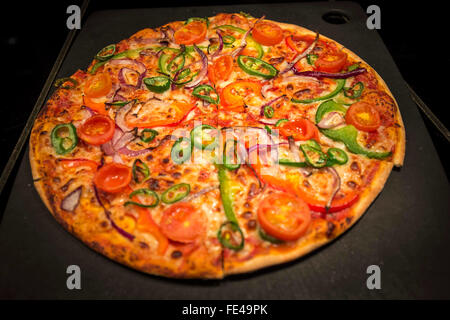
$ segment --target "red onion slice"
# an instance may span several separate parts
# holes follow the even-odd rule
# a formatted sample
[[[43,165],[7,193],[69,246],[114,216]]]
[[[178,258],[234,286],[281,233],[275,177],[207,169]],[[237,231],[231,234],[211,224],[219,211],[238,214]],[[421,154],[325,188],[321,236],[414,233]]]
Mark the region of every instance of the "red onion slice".
[[[278,74],[281,75],[287,72],[293,68],[296,63],[311,53],[317,43],[319,38],[319,34],[317,31],[315,39],[309,47],[302,53],[297,56],[292,62],[288,64],[287,68],[286,68]]]
[[[364,68],[359,68],[352,71],[343,73],[331,73],[316,71],[306,71],[300,72],[296,70],[294,70],[295,75],[304,76],[318,78],[323,78],[342,79],[346,79],[350,77],[356,76],[364,73],[368,71]]]
[[[327,212],[331,207],[332,202],[337,193],[340,189],[341,184],[341,180],[339,175],[336,170],[332,167],[326,167],[325,170],[330,173],[331,173],[333,177],[333,181],[332,184],[333,190],[331,195],[325,207],[326,209]]]
[[[127,149],[129,148],[125,146],[119,149],[118,148],[118,152],[127,156],[132,157],[136,157],[147,153],[151,151],[149,148],[138,150],[133,150]]]
[[[134,103],[130,102],[118,110],[116,114],[115,119],[116,124],[123,132],[127,132],[131,130],[133,129],[129,127],[128,127],[125,122],[125,118],[126,114],[130,111]]]
[[[334,128],[340,125],[345,123],[345,119],[343,117],[339,112],[333,111],[328,113],[327,113],[317,125],[319,128],[326,129]]]
[[[127,58],[123,59],[112,59],[107,62],[108,64],[112,65],[131,66],[129,67],[133,66],[137,68],[137,70],[135,70],[141,74],[142,74],[147,70],[146,66],[142,63],[132,59]]]
[[[66,196],[62,201],[60,206],[62,210],[68,211],[69,212],[73,212],[77,207],[78,206],[82,191],[82,186],[80,186]]]
[[[265,18],[265,16],[262,16],[262,17],[258,19],[248,31],[244,34],[243,39],[240,46],[230,54],[234,58],[246,47],[247,43],[247,37],[254,28],[257,23],[261,20]]]
[[[196,51],[200,56],[201,57],[202,67],[199,73],[194,81],[186,85],[185,84],[185,88],[192,88],[198,85],[204,78],[207,74],[208,68],[208,59],[201,49],[200,49],[194,44],[193,46]]]
[[[113,146],[114,150],[118,150],[126,146],[127,145],[136,138],[136,131],[138,130],[132,130],[123,134],[116,142]]]
[[[115,149],[114,151],[112,143],[113,142],[109,141],[108,142],[102,145],[101,144],[101,149],[106,155],[111,156],[115,154]]]
[[[217,50],[211,55],[211,59],[218,56],[221,52],[223,49],[224,44],[223,42],[223,38],[219,29],[218,31],[217,29],[216,33],[218,34],[219,40],[219,46]]]

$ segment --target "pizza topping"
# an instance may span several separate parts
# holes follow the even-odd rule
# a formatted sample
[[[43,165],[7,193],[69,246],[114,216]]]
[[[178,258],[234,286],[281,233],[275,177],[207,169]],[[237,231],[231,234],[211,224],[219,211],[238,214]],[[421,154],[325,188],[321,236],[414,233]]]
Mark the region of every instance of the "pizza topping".
[[[367,103],[363,102],[358,102],[351,105],[347,112],[345,117],[347,124],[350,124],[354,126],[359,130],[369,132],[377,130],[381,124],[380,117],[377,110],[371,105]]]
[[[223,223],[219,229],[218,234],[218,238],[220,243],[226,248],[236,251],[242,250],[244,246],[244,235],[242,231],[236,222],[230,221],[226,221],[228,222]]]
[[[105,165],[99,169],[96,173],[94,177],[94,182],[95,186],[103,191],[111,193],[117,193],[123,190],[130,182],[132,177],[132,173],[129,167],[125,165],[116,163],[111,163]]]
[[[303,144],[300,146],[300,150],[302,151],[305,158],[306,163],[310,166],[314,168],[320,168],[324,167],[327,163],[327,157],[321,150],[311,146],[307,144]]]
[[[350,88],[344,88],[343,90],[345,97],[352,99],[356,99],[360,97],[364,89],[364,84],[361,82],[357,82]]]
[[[62,155],[66,154],[70,152],[77,146],[78,142],[78,138],[76,129],[74,125],[70,123],[62,124],[56,125],[53,129],[51,133],[51,143],[57,154]]]
[[[224,81],[228,80],[232,72],[233,68],[233,58],[229,55],[225,55],[216,59],[213,64],[208,70],[208,78],[212,81],[210,82],[216,83],[220,80]]]
[[[180,44],[188,45],[197,44],[203,41],[206,35],[207,31],[207,26],[205,22],[199,21],[192,21],[179,29],[175,32],[174,37],[175,43]]]
[[[193,205],[183,202],[182,202],[172,205],[163,212],[160,224],[161,232],[171,240],[183,243],[189,243],[193,242],[202,234],[203,228],[203,223],[199,211],[196,210]]]
[[[278,74],[278,70],[270,64],[260,59],[244,55],[240,55],[237,59],[237,62],[240,68],[248,74],[260,77],[266,79],[270,79],[274,77]]]
[[[329,93],[322,96],[316,97],[309,99],[303,99],[301,100],[293,98],[292,97],[291,102],[297,103],[308,104],[314,102],[325,100],[329,99],[335,96],[341,91],[345,84],[345,80],[343,79],[340,79],[336,80],[336,87]]]
[[[345,52],[341,51],[336,51],[338,52],[329,53],[323,54],[325,55],[320,55],[318,59],[315,62],[315,67],[320,71],[334,73],[334,72],[338,72],[343,68],[347,61],[347,55]]]
[[[118,74],[118,79],[121,86],[121,87],[137,89],[141,86],[143,78],[145,77],[146,71],[145,69],[142,73],[137,72],[137,71],[127,67],[122,67],[124,68],[121,68]]]
[[[217,47],[217,48],[214,52],[210,57],[212,59],[220,54],[223,49],[224,44],[224,40],[220,30],[216,30],[217,36],[218,34],[219,44],[217,45],[213,45],[213,41],[212,43],[210,38],[210,44],[208,47],[208,53],[210,53],[210,48]],[[226,36],[227,41],[226,44],[232,44],[235,40],[235,38],[231,36]],[[231,43],[229,37],[233,38],[232,39]]]
[[[309,77],[320,78],[345,79],[359,75],[367,72],[368,71],[364,68],[359,68],[352,71],[340,73],[325,72],[317,71],[297,71],[295,68],[294,72],[296,75]]]
[[[223,165],[226,169],[231,170],[235,170],[239,168],[241,164],[241,160],[238,153],[238,144],[237,140],[230,139],[225,142],[223,149]]]
[[[170,80],[168,77],[164,76],[157,76],[155,77],[147,78],[143,79],[143,81],[147,88],[151,91],[155,93],[162,93],[166,91],[170,88]]]
[[[227,107],[227,109],[235,110],[244,106],[246,100],[254,96],[261,97],[261,85],[257,82],[245,80],[238,80],[226,86],[222,91],[220,100],[222,105]]]
[[[265,232],[271,236],[281,240],[290,241],[299,239],[307,230],[311,220],[311,216],[310,211],[306,203],[300,199],[292,195],[285,193],[273,193],[265,198],[261,203],[258,209],[258,219]]]
[[[98,114],[100,115],[95,115],[87,119],[78,129],[78,134],[81,139],[89,144],[98,146],[103,144],[107,142],[113,138],[115,127],[115,123],[107,116]]]
[[[345,152],[344,150],[337,148],[329,148],[327,152],[327,158],[328,156],[327,162],[327,166],[332,166],[336,164],[342,165],[348,162],[348,156]]]
[[[141,188],[143,189],[138,189],[132,192],[129,196],[130,199],[133,199],[135,197],[139,198],[140,202],[134,201],[128,201],[124,203],[124,206],[133,205],[135,205],[144,208],[151,208],[156,207],[159,203],[159,198],[155,191],[145,188]],[[146,203],[143,203],[142,198],[143,195],[147,199],[151,199],[151,201],[146,200]]]
[[[96,54],[95,59],[99,60],[100,61],[104,61],[108,60],[115,54],[116,50],[116,45],[114,44],[112,44],[107,46],[102,49]]]
[[[54,84],[55,87],[63,89],[73,89],[78,86],[78,81],[70,77],[64,77],[66,78],[61,78],[56,80]]]
[[[310,44],[308,48],[307,48],[301,53],[299,53],[293,61],[289,63],[287,67],[279,73],[281,75],[289,71],[302,59],[312,52],[312,51],[315,47],[318,41],[319,37],[319,33],[317,31],[314,41]],[[294,72],[296,71],[294,68]]]
[[[166,190],[161,196],[161,201],[164,203],[168,204],[172,204],[181,200],[188,196],[190,192],[190,185],[186,183],[181,183],[173,186]]]
[[[150,177],[150,171],[146,163],[139,159],[137,159],[133,162],[132,171],[132,176],[135,183],[141,183],[147,181]],[[142,181],[138,176],[143,176]]]
[[[73,212],[77,207],[79,204],[80,199],[82,191],[82,186],[80,186],[70,193],[62,200],[61,205],[61,209],[69,212]]]
[[[273,23],[267,21],[263,21],[255,24],[252,33],[253,38],[259,43],[266,46],[271,46],[275,45],[279,43],[283,40],[283,30],[277,25]]]
[[[184,87],[188,89],[195,87],[204,79],[207,74],[208,70],[208,59],[201,49],[199,49],[194,43],[194,48],[196,52],[200,55],[201,59],[202,66],[195,80],[194,79],[193,81]]]
[[[148,143],[154,140],[155,137],[159,134],[158,131],[151,129],[148,128],[141,131],[140,138],[142,142]]]
[[[90,98],[98,98],[104,96],[109,93],[112,87],[111,77],[110,79],[109,73],[99,73],[89,78],[86,82],[84,86],[84,94]]]
[[[215,89],[209,85],[199,85],[193,90],[192,95],[209,103],[218,105],[220,101],[220,98]]]
[[[326,113],[317,125],[320,128],[325,129],[329,129],[334,128],[343,124],[345,124],[345,120],[341,113],[336,111],[333,111]]]
[[[286,137],[290,137],[291,136],[297,141],[301,140],[302,141],[308,140],[317,135],[317,129],[314,124],[310,121],[306,119],[300,119],[293,121],[283,122],[279,124],[279,128],[280,134]]]
[[[214,127],[210,125],[201,125],[197,126],[192,130],[190,134],[192,145],[201,150],[209,150],[213,149],[218,145],[219,141],[219,131]]]

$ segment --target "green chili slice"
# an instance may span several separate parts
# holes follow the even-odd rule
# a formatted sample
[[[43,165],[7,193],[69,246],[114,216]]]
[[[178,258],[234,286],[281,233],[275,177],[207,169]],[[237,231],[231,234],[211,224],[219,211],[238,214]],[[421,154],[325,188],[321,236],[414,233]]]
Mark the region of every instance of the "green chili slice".
[[[146,208],[151,208],[156,207],[159,203],[159,198],[156,192],[146,188],[141,188],[143,189],[138,189],[132,192],[129,196],[130,200],[133,196],[138,195],[144,195],[147,197],[153,198],[153,202],[149,204],[145,204],[133,201],[128,201],[124,203],[124,206],[133,205],[135,205]]]
[[[142,141],[146,143],[153,141],[154,139],[159,133],[155,130],[147,128],[142,131],[140,137],[141,141]]]
[[[318,55],[314,54],[309,54],[306,56],[308,64],[313,65],[314,65],[314,64],[318,57]]]
[[[352,99],[355,99],[360,97],[364,89],[364,85],[362,82],[358,82],[355,84],[350,88],[345,88],[344,86],[343,90],[345,97]]]
[[[171,60],[167,65],[167,71],[172,74],[173,74],[180,70],[184,67],[185,63],[185,57],[184,53],[180,53]]]
[[[344,150],[337,148],[329,148],[327,152],[328,159],[327,162],[327,166],[331,166],[337,164],[341,165],[347,163],[348,161],[348,156]]]
[[[185,162],[190,158],[192,150],[191,140],[187,138],[180,137],[174,144],[172,147],[171,152],[171,160],[177,164],[181,164]]]
[[[322,151],[315,148],[307,144],[300,145],[300,149],[303,153],[307,164],[315,168],[321,168],[325,166],[326,165],[327,157]]]
[[[242,55],[240,55],[237,59],[238,64],[241,69],[248,74],[261,77],[265,79],[270,79],[274,77],[278,74],[278,70],[270,64],[260,59],[253,57]]]
[[[166,75],[169,75],[170,73],[167,67],[168,67],[168,64],[170,57],[171,56],[165,53],[161,53],[161,54],[158,61],[158,66],[161,72]]]
[[[272,118],[274,115],[274,110],[272,106],[269,105],[264,107],[264,113],[265,117],[270,118]]]
[[[149,179],[150,175],[150,171],[149,168],[146,163],[139,159],[137,159],[133,162],[132,169],[132,174],[133,180],[137,183],[145,182],[145,181]],[[139,175],[143,175],[143,180],[141,181],[139,177]]]
[[[258,43],[255,41],[251,35],[248,35],[246,39],[247,39],[247,46],[248,48],[252,48],[256,50],[258,54],[257,53],[257,58],[261,59],[263,57],[264,53],[263,47]],[[220,25],[213,28],[216,29],[226,30],[228,29],[240,34],[245,34],[246,30],[243,29],[232,25]]]
[[[212,104],[216,104],[216,105],[220,103],[220,99],[219,96],[214,88],[209,85],[200,85],[196,87],[195,87],[192,93],[192,95],[196,97],[206,101]],[[215,99],[214,97],[215,94]]]
[[[360,65],[359,63],[354,63],[356,64],[351,65],[348,67],[348,71],[352,71],[357,69],[361,66]]]
[[[107,46],[102,49],[96,54],[95,58],[100,61],[106,61],[113,57],[114,54],[116,50],[116,45],[114,44],[112,44]]]
[[[236,38],[230,35],[224,35],[223,38],[223,44],[226,45],[232,45],[236,40]]]
[[[70,152],[77,146],[78,142],[78,138],[76,133],[76,129],[74,125],[70,123],[62,124],[56,125],[53,129],[51,133],[51,142],[57,154],[62,155],[66,154]]]
[[[275,123],[275,127],[279,127],[282,123],[290,121],[287,119],[281,119],[279,120]]]
[[[279,164],[282,165],[293,167],[305,167],[309,165],[305,162],[295,162],[290,160],[284,159],[279,159]]]
[[[66,78],[61,78],[56,80],[54,84],[55,87],[58,87],[64,89],[73,89],[78,85],[78,81],[74,79],[69,77],[64,77]],[[65,85],[63,84],[67,82],[71,82],[73,84],[71,85]]]
[[[145,78],[143,81],[147,88],[151,91],[157,93],[162,93],[169,89],[170,87],[170,81],[168,77],[164,76],[155,76],[157,77]]]
[[[265,125],[264,127],[268,133],[268,134],[272,134],[272,131],[268,125]]]
[[[190,185],[186,183],[181,183],[173,186],[166,190],[161,196],[161,201],[164,203],[168,204],[172,204],[181,200],[187,196],[190,192]]]
[[[321,147],[319,143],[315,140],[313,139],[309,139],[311,140],[306,141],[306,144],[313,148],[314,148],[321,151]]]
[[[219,135],[219,130],[214,127],[210,125],[200,125],[192,129],[190,134],[192,143],[196,148],[203,150],[209,150],[213,149],[218,145]],[[213,135],[210,135],[212,131]],[[210,131],[209,133],[206,131]]]
[[[339,93],[343,88],[345,84],[345,79],[337,79],[336,82],[336,88],[331,92],[323,96],[310,99],[300,100],[293,98],[291,100],[292,102],[297,103],[307,104],[310,103],[323,100],[326,100],[333,97]]]
[[[239,168],[241,160],[240,159],[237,150],[237,141],[231,139],[226,141],[224,145],[223,156],[223,165],[226,169],[231,170],[235,170]],[[230,157],[231,157],[231,159],[235,160],[234,163],[230,162]],[[232,149],[230,151],[229,148],[230,144],[232,145]]]
[[[237,223],[232,221],[227,221],[220,226],[217,236],[221,244],[225,247],[232,250],[237,251],[243,249],[244,245],[244,235],[242,231]],[[231,232],[235,232],[239,234],[240,241],[237,244]]]
[[[262,239],[271,243],[276,244],[281,244],[285,242],[281,240],[267,234],[262,228],[258,228],[258,233],[261,239]]]

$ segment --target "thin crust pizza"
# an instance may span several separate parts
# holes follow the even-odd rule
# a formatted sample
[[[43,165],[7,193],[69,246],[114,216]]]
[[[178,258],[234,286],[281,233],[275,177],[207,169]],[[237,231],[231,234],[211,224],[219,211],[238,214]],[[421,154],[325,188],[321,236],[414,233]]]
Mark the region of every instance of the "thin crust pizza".
[[[222,278],[227,275],[247,272],[296,259],[332,240],[348,229],[359,219],[381,191],[393,167],[402,165],[405,151],[405,131],[396,101],[380,76],[359,57],[332,39],[298,26],[240,14],[221,14],[211,17],[172,22],[155,29],[147,28],[116,44],[112,44],[99,51],[87,69],[57,81],[58,87],[36,119],[30,138],[30,160],[35,187],[51,214],[63,227],[90,247],[111,259],[146,273],[177,278]]]

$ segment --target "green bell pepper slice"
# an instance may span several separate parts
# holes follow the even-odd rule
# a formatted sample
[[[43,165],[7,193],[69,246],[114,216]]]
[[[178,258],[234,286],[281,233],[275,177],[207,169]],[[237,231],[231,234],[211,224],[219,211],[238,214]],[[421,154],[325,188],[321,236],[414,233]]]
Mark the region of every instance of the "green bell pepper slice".
[[[237,59],[237,62],[240,68],[245,72],[250,75],[261,77],[265,79],[270,79],[274,77],[278,74],[278,70],[270,64],[260,59],[244,55],[240,55]]]
[[[344,115],[346,114],[347,110],[347,109],[340,104],[332,100],[328,100],[328,101],[323,102],[318,108],[316,112],[315,119],[317,125],[322,119],[324,115],[330,112],[335,111],[340,112]]]
[[[345,79],[337,79],[336,81],[336,85],[335,89],[331,92],[323,96],[310,99],[301,100],[293,98],[291,100],[292,102],[297,103],[307,104],[318,101],[326,100],[331,98],[337,95],[343,88],[345,84]]]

